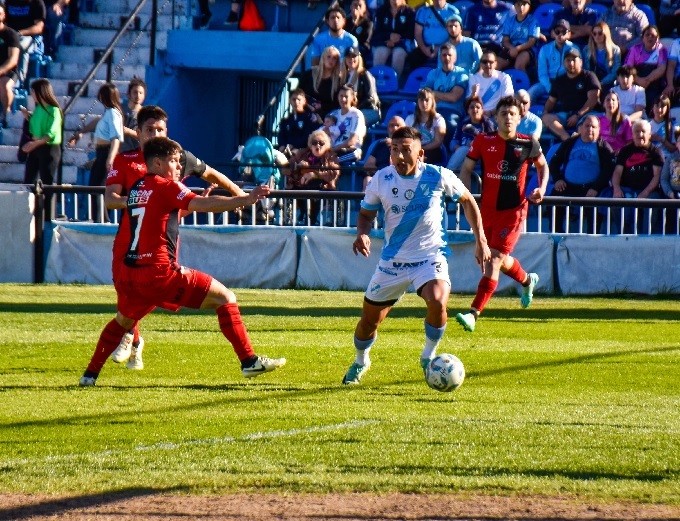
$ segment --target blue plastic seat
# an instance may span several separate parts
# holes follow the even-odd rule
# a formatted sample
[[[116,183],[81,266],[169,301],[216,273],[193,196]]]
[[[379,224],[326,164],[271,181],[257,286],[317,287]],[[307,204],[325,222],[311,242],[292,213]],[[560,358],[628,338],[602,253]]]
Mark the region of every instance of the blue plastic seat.
[[[651,6],[647,4],[639,3],[635,2],[635,6],[644,12],[648,19],[649,25],[656,25],[656,20],[654,12]]]
[[[410,96],[414,96],[418,93],[428,74],[433,69],[430,67],[420,67],[413,70],[408,76],[403,88],[398,92],[401,94]]]
[[[383,120],[383,122],[369,129],[368,132],[372,139],[376,139],[378,137],[387,135],[387,125],[390,119],[395,116],[401,116],[404,120],[409,115],[413,114],[415,110],[416,104],[414,101],[408,100],[400,100],[391,105],[387,111]]]
[[[398,76],[396,71],[392,67],[385,65],[375,65],[368,70],[375,77],[377,93],[381,95],[393,93],[398,90]]]
[[[528,90],[531,86],[531,82],[526,72],[518,69],[510,68],[503,71],[511,77],[512,82],[515,93],[520,89]]]
[[[562,8],[562,4],[551,2],[539,5],[534,14],[536,21],[544,33],[550,32],[554,18],[554,14]]]

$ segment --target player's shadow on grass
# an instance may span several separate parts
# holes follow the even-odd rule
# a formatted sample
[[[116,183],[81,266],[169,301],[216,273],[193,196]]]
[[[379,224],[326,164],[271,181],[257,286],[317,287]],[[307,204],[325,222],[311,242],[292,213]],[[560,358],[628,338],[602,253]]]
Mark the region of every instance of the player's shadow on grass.
[[[124,502],[131,499],[148,496],[157,496],[161,494],[187,492],[187,487],[169,487],[156,489],[148,488],[133,488],[93,494],[53,499],[25,504],[20,506],[5,508],[0,508],[0,519],[17,521],[32,519],[38,516],[59,516],[66,515],[70,512]]]

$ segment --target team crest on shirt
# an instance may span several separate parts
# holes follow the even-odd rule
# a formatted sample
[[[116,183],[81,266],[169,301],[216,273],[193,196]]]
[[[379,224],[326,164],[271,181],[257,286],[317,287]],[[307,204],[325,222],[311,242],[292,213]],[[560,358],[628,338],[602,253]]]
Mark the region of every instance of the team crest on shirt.
[[[408,189],[404,194],[404,197],[408,200],[410,200],[414,198],[415,194],[413,190],[412,189]],[[427,186],[426,184],[425,186]]]
[[[515,157],[518,159],[521,157],[522,151],[523,149],[520,147],[516,147],[513,149]]]

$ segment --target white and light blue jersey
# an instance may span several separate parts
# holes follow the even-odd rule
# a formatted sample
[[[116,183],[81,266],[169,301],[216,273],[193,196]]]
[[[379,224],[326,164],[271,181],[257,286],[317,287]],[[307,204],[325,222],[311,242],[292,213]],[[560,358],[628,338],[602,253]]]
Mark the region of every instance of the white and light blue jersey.
[[[412,176],[400,176],[392,165],[384,168],[376,172],[366,190],[365,196],[361,204],[362,208],[373,211],[384,210],[384,227],[385,243],[381,255],[381,261],[417,262],[431,257],[439,253],[449,254],[443,223],[445,197],[449,196],[456,202],[466,190],[463,184],[452,171],[442,167],[423,163],[419,163],[416,173]]]

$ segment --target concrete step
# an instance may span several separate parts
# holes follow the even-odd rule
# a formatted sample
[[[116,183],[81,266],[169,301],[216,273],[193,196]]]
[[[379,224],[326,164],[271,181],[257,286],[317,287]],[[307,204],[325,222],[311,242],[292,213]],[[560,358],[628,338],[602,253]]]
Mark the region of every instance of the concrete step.
[[[122,27],[121,18],[129,13],[122,15],[119,13],[81,13],[79,17],[80,27],[85,28],[91,28],[112,29],[117,30]],[[157,31],[166,31],[175,28],[179,28],[183,18],[179,16],[174,17],[170,14],[160,14],[157,20]],[[146,29],[151,15],[140,14],[139,19],[139,29]],[[132,29],[138,29],[135,25]]]
[[[68,79],[49,78],[57,97],[61,98],[65,97],[69,97],[69,84],[78,82],[76,81],[78,80]],[[90,98],[96,101],[96,95],[99,89],[105,82],[105,80],[93,80],[88,87],[87,95],[81,97]],[[129,82],[128,80],[115,80],[113,83],[117,86],[122,96],[126,95]]]
[[[79,46],[93,46],[105,49],[115,36],[117,31],[112,29],[77,28],[74,34],[72,45]],[[150,45],[150,32],[138,31],[127,31],[120,39],[115,49],[126,49],[134,43],[138,46],[148,48]],[[156,45],[158,49],[167,49],[167,32],[157,32]]]
[[[8,128],[3,130],[2,135],[2,145],[11,146],[18,146],[21,136],[22,128]],[[91,132],[82,135],[78,143],[78,148],[87,153],[91,149],[93,141]],[[66,129],[64,138],[69,139],[75,129]]]
[[[92,10],[88,4],[81,11],[81,15],[86,12],[101,13],[111,13],[125,15],[131,13],[138,3],[138,1],[132,0],[95,0],[92,4]],[[182,1],[180,0],[158,0],[157,5],[159,11],[164,14],[171,14],[174,3],[174,11],[176,15],[188,14],[187,9],[191,10],[192,6],[191,0]],[[140,11],[140,15],[150,15],[152,11],[152,1],[148,0]]]
[[[88,45],[76,46],[70,46],[62,45],[58,51],[58,56],[57,65],[82,64],[89,64],[90,67],[96,63],[94,56],[105,49],[102,47],[92,46]],[[112,60],[114,67],[122,61],[129,66],[148,64],[150,55],[149,47],[136,46],[132,48],[118,48],[113,50],[113,56]]]
[[[16,162],[10,163],[0,163],[0,183],[23,183],[25,168],[25,164]],[[71,165],[64,165],[62,171],[62,180],[64,184],[76,184],[77,176],[78,167]]]
[[[84,149],[80,149],[65,147],[63,153],[63,161],[64,165],[71,165],[80,166],[84,164],[88,161],[88,151]],[[0,145],[0,163],[8,163],[18,162],[17,158],[18,146],[14,145],[5,145]]]
[[[77,81],[85,77],[89,72],[94,64],[90,58],[86,63],[61,63],[57,62],[52,65],[50,78],[71,80],[72,81]],[[126,60],[126,63],[118,66],[115,63],[112,72],[112,78],[114,81],[123,79],[128,80],[134,77],[145,78],[145,65],[141,64],[128,64]],[[95,79],[102,80],[106,80],[106,66],[104,65],[98,69],[95,75]]]

